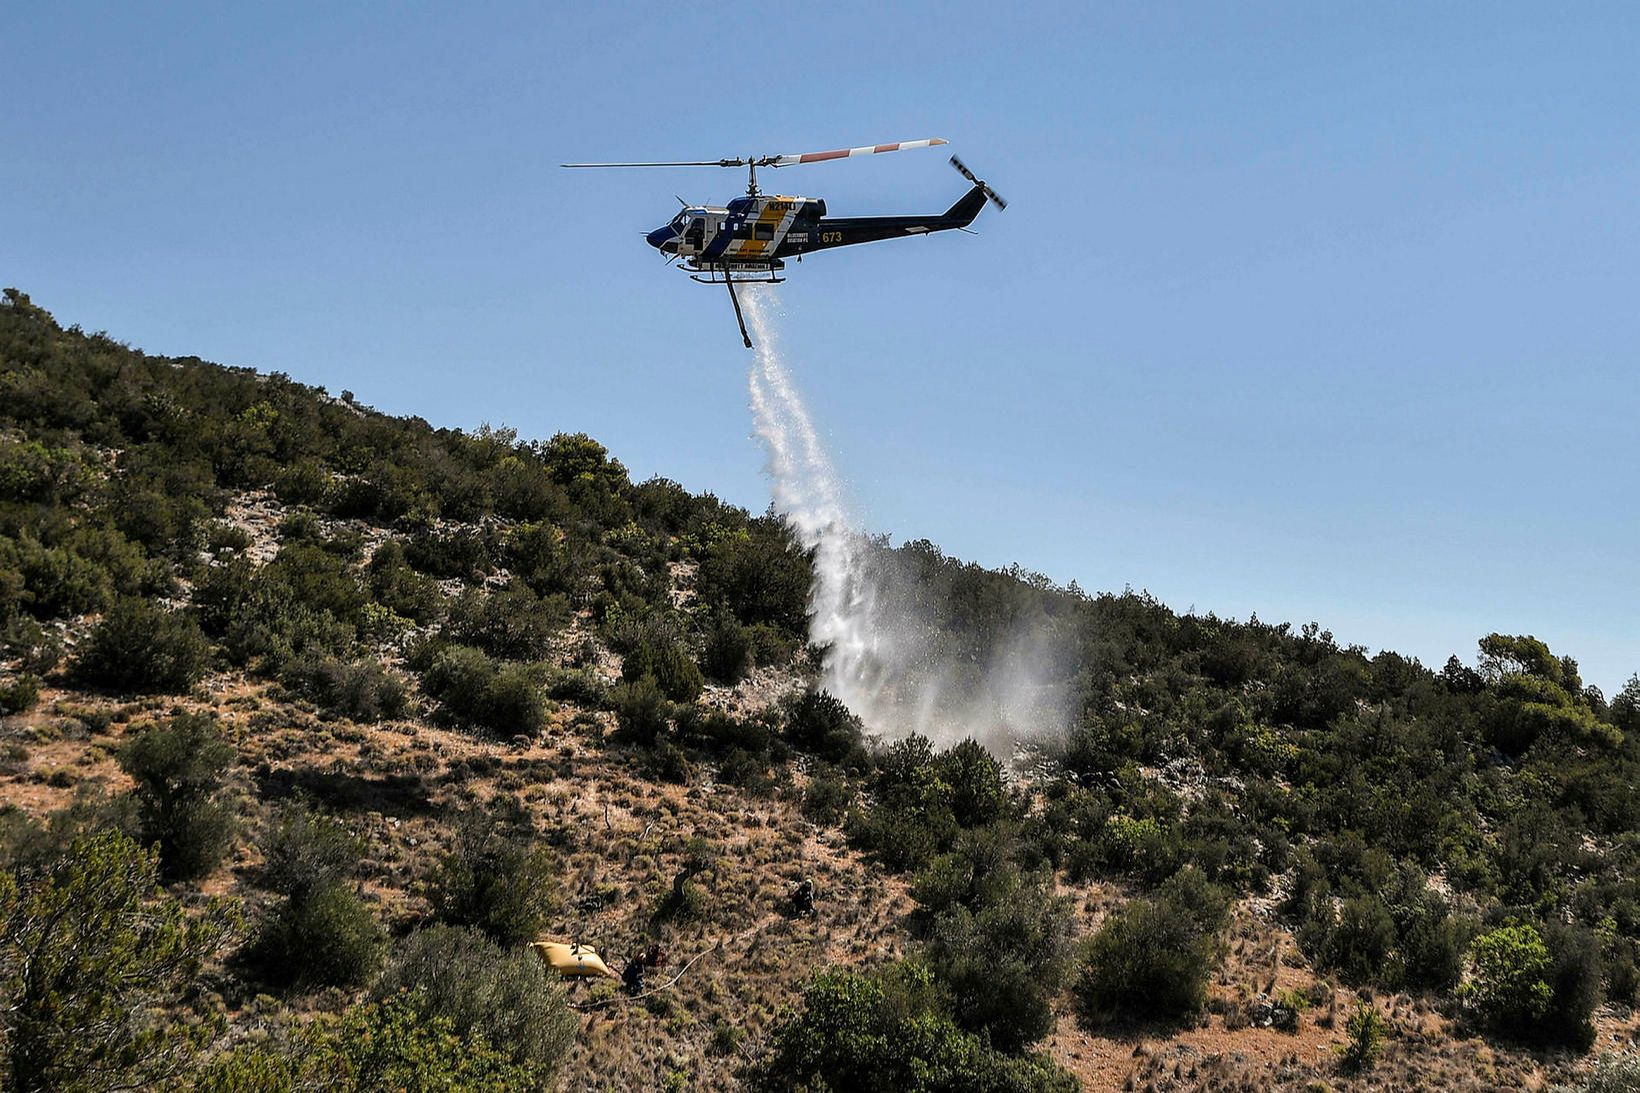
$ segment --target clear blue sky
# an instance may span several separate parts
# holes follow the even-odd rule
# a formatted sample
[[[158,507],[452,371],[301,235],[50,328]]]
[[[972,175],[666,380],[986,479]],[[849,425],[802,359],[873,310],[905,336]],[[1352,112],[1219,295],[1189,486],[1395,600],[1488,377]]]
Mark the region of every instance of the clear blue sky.
[[[830,253],[805,262],[782,290],[794,364],[869,526],[995,566],[1016,561],[1093,590],[1143,587],[1177,608],[1328,625],[1342,641],[1400,649],[1437,666],[1490,630],[1537,633],[1610,693],[1640,667],[1640,22],[1631,4],[1200,4],[699,5],[34,5],[0,36],[0,275],[70,322],[149,349],[280,371],[440,425],[511,424],[530,437],[583,429],[605,441],[639,478],[659,473],[759,510],[769,499],[746,410],[744,360],[723,294],[666,269],[640,238],[688,199],[724,201],[744,183],[735,171],[565,172],[561,160],[712,157],[941,136],[1012,202],[978,230]],[[938,150],[786,170],[767,180],[851,214],[943,210],[963,189]]]

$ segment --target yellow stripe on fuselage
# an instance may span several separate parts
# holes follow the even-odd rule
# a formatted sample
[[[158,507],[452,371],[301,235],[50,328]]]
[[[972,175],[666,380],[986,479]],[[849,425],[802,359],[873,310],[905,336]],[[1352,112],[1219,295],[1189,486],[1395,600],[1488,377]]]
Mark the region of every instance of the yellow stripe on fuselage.
[[[730,253],[737,257],[761,257],[766,248],[772,249],[778,241],[780,223],[787,218],[794,203],[782,198],[772,198],[764,205],[752,227],[752,238],[737,241]],[[755,238],[758,225],[773,227],[776,238],[762,240]],[[781,209],[782,203],[787,208]]]

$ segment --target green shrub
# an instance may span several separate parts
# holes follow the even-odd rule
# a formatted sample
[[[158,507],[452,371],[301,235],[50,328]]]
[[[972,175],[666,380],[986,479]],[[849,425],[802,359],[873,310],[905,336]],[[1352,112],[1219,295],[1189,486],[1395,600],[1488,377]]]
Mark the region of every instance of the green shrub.
[[[1540,1037],[1548,1042],[1569,1045],[1585,1051],[1592,1046],[1596,1034],[1590,1018],[1602,999],[1603,963],[1597,938],[1589,931],[1579,926],[1552,923],[1545,929],[1545,941],[1552,957],[1547,978],[1551,993],[1545,1017],[1540,1026]]]
[[[476,928],[501,945],[523,944],[539,936],[556,904],[556,868],[546,849],[531,845],[521,834],[498,830],[487,823],[481,825],[469,822],[460,829],[451,852],[444,857],[434,874],[428,895],[436,917],[445,924]]]
[[[369,980],[380,965],[386,939],[385,932],[360,897],[348,884],[330,884],[300,899],[291,898],[274,908],[263,922],[255,942],[253,958],[267,982],[304,988],[360,986]]]
[[[117,691],[139,693],[177,693],[189,690],[203,675],[208,665],[209,646],[197,623],[186,615],[170,612],[149,601],[128,599],[118,602],[92,631],[76,661],[76,673],[90,685]]]
[[[747,530],[718,536],[701,559],[696,585],[703,603],[726,608],[745,624],[771,624],[792,635],[805,632],[807,627],[807,604],[812,572],[808,557],[798,546],[792,533],[776,518],[751,521]]]
[[[477,531],[456,530],[448,534],[425,532],[412,536],[404,546],[404,560],[416,570],[434,577],[470,580],[489,570],[492,564],[492,549],[486,537]]]
[[[525,584],[519,582],[499,591],[466,590],[451,603],[443,632],[456,643],[479,647],[494,657],[513,660],[539,660],[547,655],[556,636],[569,622],[571,614],[567,601],[562,595],[541,599]]]
[[[753,664],[760,667],[769,666],[789,666],[805,644],[801,635],[772,624],[758,623],[745,628]]]
[[[1550,1093],[1633,1093],[1640,1088],[1640,1055],[1631,1050],[1614,1054],[1602,1054],[1598,1060],[1593,1071],[1584,1082],[1574,1085],[1558,1085],[1551,1088]]]
[[[1388,985],[1397,984],[1400,978],[1398,970],[1389,967],[1396,958],[1397,931],[1387,904],[1376,894],[1345,900],[1336,922],[1326,935],[1320,962],[1323,967],[1335,970],[1346,983],[1357,985],[1388,980]]]
[[[786,1012],[768,1036],[766,1053],[744,1074],[747,1087],[757,1093],[803,1089],[855,1090],[865,1093],[1064,1093],[1077,1089],[1077,1080],[1045,1058],[1007,1056],[976,1036],[960,1029],[942,1008],[930,973],[918,964],[900,964],[872,976],[845,969],[828,969],[816,975],[804,992],[801,1008]]]
[[[767,794],[771,784],[767,776],[768,764],[754,753],[735,747],[727,753],[719,763],[716,780],[721,783],[739,787],[754,795]],[[685,776],[681,781],[687,781],[687,766],[683,772]],[[683,758],[682,749],[678,749],[679,758]]]
[[[270,674],[278,673],[295,660],[343,653],[353,642],[357,632],[354,622],[344,620],[317,602],[309,602],[289,579],[291,567],[270,565],[258,570],[245,559],[237,559],[205,568],[196,575],[192,606],[206,632],[220,639],[230,660],[239,665],[253,665]],[[328,598],[345,605],[350,576],[343,565],[341,573],[330,573],[321,580],[340,583],[340,594]],[[307,546],[305,557],[317,557],[325,568],[337,562],[320,549]],[[355,622],[363,619],[363,601],[348,607]]]
[[[1099,853],[1107,868],[1152,883],[1171,875],[1178,870],[1183,853],[1180,834],[1176,826],[1150,816],[1138,817],[1117,813],[1108,817],[1098,837]]]
[[[187,915],[181,903],[158,890],[157,858],[118,832],[105,831],[75,839],[68,851],[28,878],[0,872],[0,989],[6,1000],[0,1023],[5,1035],[0,1060],[0,1086],[13,1090],[66,1090],[164,1088],[185,1070],[194,1054],[218,1031],[211,1021],[133,1021],[133,1016],[172,1011],[196,985],[201,968],[238,923],[235,911],[214,901],[199,915]]]
[[[149,726],[126,739],[117,756],[121,767],[135,782],[143,841],[158,848],[162,875],[169,881],[196,879],[210,872],[220,861],[238,828],[233,810],[222,798],[224,773],[235,758],[234,748],[222,738],[218,726],[208,714],[180,713],[164,724]]]
[[[262,878],[267,887],[287,897],[303,899],[318,891],[351,878],[358,868],[365,845],[335,817],[297,805],[288,805],[282,808],[261,845],[264,861]]]
[[[274,494],[286,505],[307,505],[322,506],[328,501],[334,488],[331,476],[317,460],[303,459],[282,468],[273,481]]]
[[[743,679],[751,667],[753,653],[752,640],[746,629],[728,612],[714,613],[707,629],[701,661],[701,666],[706,676],[720,683],[732,685]]]
[[[0,656],[15,660],[23,673],[44,676],[56,668],[61,659],[63,650],[61,639],[32,618],[17,615],[0,627]],[[0,619],[4,619],[5,612],[0,608]],[[0,574],[0,585],[3,585],[3,574]]]
[[[0,683],[0,716],[25,712],[32,708],[38,702],[40,693],[40,680],[32,674],[25,672],[17,675],[8,682]]]
[[[444,597],[435,580],[415,571],[406,560],[404,548],[398,540],[389,540],[380,545],[371,557],[367,572],[367,587],[373,600],[400,616],[424,625],[437,620],[444,607]]]
[[[849,824],[850,839],[862,848],[872,850],[884,864],[899,871],[920,867],[935,853],[947,848],[959,830],[952,809],[952,787],[945,779],[944,757],[937,756],[929,739],[915,734],[892,744],[877,756],[877,768],[872,783],[874,800],[869,810],[852,815]]]
[[[689,838],[682,848],[681,868],[673,875],[669,892],[657,909],[656,920],[689,921],[700,918],[706,907],[706,896],[700,886],[693,883],[693,878],[714,868],[719,855],[717,847],[705,837],[697,835]]]
[[[1358,1002],[1346,1024],[1347,1042],[1338,1048],[1342,1065],[1349,1073],[1360,1073],[1372,1068],[1381,1050],[1384,1031],[1384,1021],[1381,1014],[1370,1002],[1364,1000]]]
[[[377,999],[389,999],[406,992],[421,1020],[447,1020],[458,1036],[480,1035],[515,1064],[529,1068],[541,1084],[549,1085],[573,1043],[578,1022],[566,1003],[564,987],[556,976],[548,977],[543,961],[528,947],[500,944],[473,930],[435,925],[412,934],[401,943],[372,991]]]
[[[1548,978],[1552,963],[1551,955],[1538,930],[1529,924],[1514,924],[1500,927],[1477,936],[1471,946],[1472,976],[1463,989],[1464,1001],[1483,1025],[1510,1035],[1530,1035],[1548,1011],[1553,994]]]
[[[1054,1028],[1053,1004],[1063,984],[1070,960],[1072,918],[1068,900],[1055,895],[1046,881],[1036,879],[1028,883],[1008,886],[974,910],[958,905],[936,920],[925,955],[931,968],[950,996],[953,1019],[966,1031],[985,1034],[993,1046],[1005,1052],[1016,1052],[1048,1035]]]
[[[868,764],[863,743],[864,725],[841,701],[824,691],[808,691],[788,702],[785,711],[785,736],[794,747],[836,764],[863,769]]]
[[[259,577],[288,601],[313,611],[325,613],[350,626],[358,626],[368,597],[356,576],[350,561],[332,548],[336,544],[303,539],[285,543]]]
[[[774,742],[771,731],[763,721],[749,718],[739,718],[719,710],[696,705],[679,708],[676,713],[677,731],[680,739],[718,753],[739,751],[762,756],[770,752]]]
[[[339,1022],[314,1021],[278,1043],[248,1041],[213,1059],[193,1087],[196,1093],[307,1093],[319,1089],[334,1089],[341,1093],[369,1093],[388,1090],[422,1093],[438,1091],[483,1090],[498,1093],[537,1093],[544,1083],[536,1071],[512,1062],[476,1030],[462,1036],[449,1018],[425,1011],[425,1004],[411,992],[348,1009]]]
[[[612,698],[621,732],[626,739],[643,746],[652,745],[666,729],[673,712],[672,706],[654,679],[646,676],[634,682],[622,684],[615,688]]]
[[[857,809],[850,813],[846,826],[850,842],[857,847],[872,852],[884,866],[896,872],[905,872],[923,866],[943,847],[950,835],[948,825],[931,824],[929,816],[917,809],[878,805],[865,810]]]
[[[264,843],[265,880],[285,898],[265,916],[246,954],[267,982],[280,986],[315,987],[346,987],[364,984],[380,965],[386,939],[384,931],[350,883],[364,848],[336,819],[297,807],[286,807]]]
[[[537,733],[545,721],[545,702],[540,687],[527,665],[494,662],[480,650],[463,646],[451,646],[440,651],[422,677],[425,689],[440,702],[441,710],[456,720],[485,728],[504,736]]]
[[[1023,847],[1016,828],[1004,823],[961,831],[950,851],[936,855],[912,880],[911,894],[919,906],[918,919],[933,920],[958,907],[976,911],[1016,898],[1027,881],[1016,859]]]
[[[18,535],[0,538],[0,579],[0,592],[6,602],[0,614],[8,614],[22,608],[40,620],[89,613],[103,609],[118,592],[134,593],[141,590],[132,584],[116,590],[113,576],[106,567],[84,556],[69,544],[45,545],[29,529]]]
[[[678,702],[691,702],[701,694],[704,682],[700,669],[681,642],[662,633],[652,630],[643,634],[623,661],[622,678],[630,684],[647,677],[653,678],[668,699]]]
[[[680,785],[688,784],[692,769],[684,751],[670,740],[659,740],[649,753],[647,765],[649,776],[654,779]],[[726,760],[724,766],[729,767],[729,777],[724,777],[720,767],[720,780],[730,784],[740,784],[735,781],[737,768]],[[748,777],[748,772],[742,763],[737,776]],[[744,752],[734,754],[745,756]]]
[[[300,660],[290,668],[289,674],[300,690],[312,697],[327,714],[364,722],[375,722],[403,717],[409,707],[409,698],[404,679],[375,661],[345,662],[332,657]]]
[[[1204,1005],[1207,981],[1219,954],[1218,935],[1227,908],[1222,893],[1208,884],[1195,869],[1188,867],[1160,888],[1153,898],[1134,900],[1110,917],[1084,948],[1081,972],[1074,989],[1084,1019],[1098,1023],[1117,1013],[1169,1020],[1186,1017]]]
[[[823,767],[812,775],[804,791],[802,810],[805,817],[814,823],[829,826],[839,824],[856,798],[856,791],[848,779],[834,768]]]
[[[940,756],[941,775],[950,788],[951,811],[959,827],[972,827],[991,823],[1002,815],[1007,803],[1007,791],[1001,764],[989,754],[982,745],[970,738],[962,741]]]
[[[141,826],[138,817],[138,804],[134,794],[109,795],[99,783],[87,781],[79,784],[69,805],[37,818],[19,809],[0,808],[0,868],[12,869],[20,878],[37,876],[51,867],[52,863],[68,854],[75,841],[106,833],[117,833],[140,845]],[[145,850],[156,862],[158,853]]]
[[[609,700],[608,690],[595,671],[583,668],[569,668],[552,671],[548,676],[545,690],[548,697],[554,700],[574,703],[592,709],[603,708]]]

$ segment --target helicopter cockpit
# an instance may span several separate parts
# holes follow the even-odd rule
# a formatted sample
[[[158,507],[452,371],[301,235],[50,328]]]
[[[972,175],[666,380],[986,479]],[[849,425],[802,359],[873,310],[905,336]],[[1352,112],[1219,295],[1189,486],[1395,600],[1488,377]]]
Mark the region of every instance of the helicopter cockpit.
[[[678,212],[667,225],[647,234],[647,238],[651,245],[665,253],[676,254],[682,249],[686,253],[690,250],[697,252],[704,246],[707,220],[710,210],[699,207],[687,207]]]

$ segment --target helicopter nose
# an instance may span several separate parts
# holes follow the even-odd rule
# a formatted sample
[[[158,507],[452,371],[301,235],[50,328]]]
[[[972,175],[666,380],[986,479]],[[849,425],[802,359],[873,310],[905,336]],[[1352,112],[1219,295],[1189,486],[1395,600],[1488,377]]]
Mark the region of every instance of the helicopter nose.
[[[669,226],[664,226],[647,234],[646,241],[653,247],[664,250],[665,244],[674,238],[676,232]],[[675,243],[672,249],[676,250]]]

